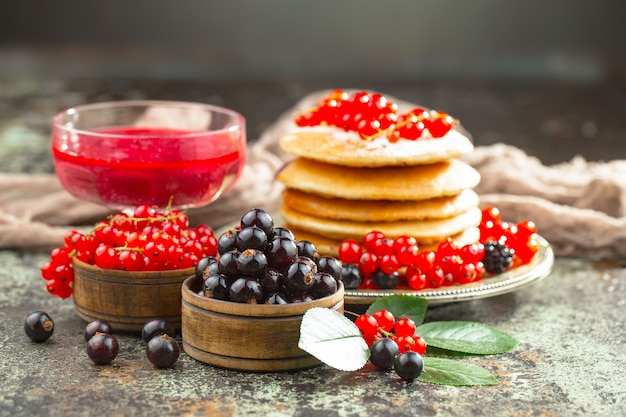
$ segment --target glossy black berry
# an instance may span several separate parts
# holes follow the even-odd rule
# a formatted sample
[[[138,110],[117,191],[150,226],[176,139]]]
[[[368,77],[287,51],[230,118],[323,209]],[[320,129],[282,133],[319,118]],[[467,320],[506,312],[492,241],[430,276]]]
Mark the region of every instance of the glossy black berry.
[[[219,273],[233,279],[237,277],[238,273],[238,263],[237,259],[240,253],[237,251],[229,251],[221,255],[218,261],[218,267]]]
[[[323,272],[317,272],[314,276],[314,284],[309,293],[313,298],[317,299],[325,297],[335,293],[337,290],[337,282],[333,276],[327,273]]]
[[[27,336],[34,342],[40,343],[45,341],[51,337],[54,331],[54,323],[51,317],[46,312],[40,311],[35,311],[26,316],[24,323],[24,329]]]
[[[514,250],[510,249],[504,243],[496,241],[488,241],[484,243],[485,253],[483,260],[483,262],[485,269],[488,273],[495,274],[503,273],[512,263],[514,254]]]
[[[245,213],[242,217],[240,223],[242,229],[249,227],[256,227],[264,231],[267,236],[272,236],[274,225],[273,219],[267,212],[263,210],[258,208],[254,208]]]
[[[87,342],[86,347],[86,351],[89,358],[97,365],[105,365],[110,363],[116,358],[119,348],[117,340],[113,335],[105,333],[96,332]]]
[[[296,239],[294,234],[289,229],[282,227],[274,227],[272,231],[271,237],[273,238],[282,237],[286,237],[290,239],[295,241]]]
[[[146,354],[149,361],[157,368],[167,368],[173,366],[178,359],[180,354],[180,349],[179,345],[175,339],[166,334],[162,334],[154,337],[148,341],[146,348]]]
[[[196,263],[195,270],[196,282],[201,283],[210,275],[219,272],[218,262],[215,257],[203,257]]]
[[[221,255],[225,253],[233,250],[237,248],[237,239],[238,231],[231,229],[221,234],[218,238],[218,253]]]
[[[356,289],[362,284],[363,280],[363,274],[358,265],[354,264],[342,264],[341,279],[344,285],[344,289]]]
[[[341,273],[342,269],[341,264],[336,258],[328,256],[321,256],[317,261],[317,268],[318,272],[324,272],[328,273],[336,279],[337,281],[341,281]]]
[[[284,278],[284,285],[291,294],[301,294],[311,289],[315,282],[314,276],[317,272],[317,266],[309,257],[299,256],[295,261],[288,269]]]
[[[277,293],[273,293],[268,296],[264,298],[263,303],[266,304],[277,304],[281,305],[288,304],[289,302],[289,298],[286,294],[279,292],[275,292]]]
[[[237,237],[237,245],[241,253],[247,249],[256,249],[264,251],[268,243],[267,234],[261,229],[252,225],[251,227],[247,227],[240,230]]]
[[[263,296],[263,290],[259,282],[255,278],[249,277],[240,277],[231,284],[229,295],[231,301],[252,304],[257,304],[262,302]]]
[[[390,273],[390,274],[378,269],[370,275],[374,283],[381,289],[394,289],[398,287],[399,283],[399,274],[396,272]]]
[[[283,283],[283,275],[277,269],[273,268],[268,268],[265,272],[259,281],[262,287],[265,294],[269,294],[278,292],[281,288]]]
[[[164,319],[159,318],[155,318],[145,323],[142,329],[142,337],[143,341],[147,343],[151,339],[157,335],[162,334],[166,334],[172,337],[176,336],[175,335],[175,330],[171,323]]]
[[[393,340],[389,338],[381,338],[373,343],[370,347],[370,362],[380,370],[387,370],[393,367],[395,358],[399,352],[398,344]]]
[[[423,372],[424,364],[422,356],[415,352],[410,351],[397,355],[394,361],[394,367],[397,374],[404,380],[408,382],[413,382]]]
[[[241,253],[238,258],[238,273],[243,276],[248,276],[261,277],[265,272],[268,266],[268,262],[266,256],[263,252],[256,249],[247,249]]]
[[[289,266],[294,262],[298,255],[298,250],[296,242],[288,237],[276,237],[270,242],[265,251],[266,256],[268,260],[268,264],[272,267],[280,271],[286,271]]]
[[[100,319],[91,322],[87,324],[84,330],[84,337],[86,342],[97,332],[109,334],[113,334],[113,330],[112,327],[108,321]]]
[[[319,254],[316,247],[314,243],[306,240],[301,240],[297,242],[298,254],[300,256],[304,256],[309,258],[315,261],[319,258]]]
[[[227,278],[223,275],[219,274],[213,274],[208,277],[204,282],[203,287],[203,295],[207,297],[225,301],[229,299],[229,287],[227,282]]]
[[[314,299],[311,295],[306,293],[301,293],[303,294],[298,294],[289,296],[289,303],[301,303],[313,301]]]

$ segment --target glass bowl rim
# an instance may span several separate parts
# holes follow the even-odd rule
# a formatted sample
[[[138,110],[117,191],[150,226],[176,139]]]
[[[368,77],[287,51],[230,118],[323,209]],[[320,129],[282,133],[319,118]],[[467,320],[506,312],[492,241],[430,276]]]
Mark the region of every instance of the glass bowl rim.
[[[242,114],[234,110],[216,105],[198,102],[169,100],[121,100],[119,101],[108,101],[82,104],[70,107],[55,114],[52,120],[53,127],[69,132],[79,133],[78,134],[104,138],[131,139],[138,139],[127,134],[109,133],[105,133],[71,127],[67,127],[67,123],[62,120],[66,117],[84,111],[130,107],[136,107],[154,105],[181,108],[199,108],[222,114],[229,115],[234,123],[224,128],[212,130],[193,131],[175,135],[177,139],[183,139],[188,137],[203,136],[209,133],[217,133],[230,131],[240,128],[245,131],[245,119]]]

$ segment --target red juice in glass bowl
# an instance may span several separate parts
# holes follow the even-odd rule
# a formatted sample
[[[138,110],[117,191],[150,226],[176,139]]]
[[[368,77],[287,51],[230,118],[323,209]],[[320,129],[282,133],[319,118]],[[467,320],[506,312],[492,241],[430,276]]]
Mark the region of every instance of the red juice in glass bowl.
[[[63,187],[77,198],[120,209],[147,203],[163,208],[169,204],[177,208],[197,207],[209,204],[231,188],[240,176],[245,163],[246,145],[245,120],[240,114],[220,107],[197,103],[150,101],[128,101],[85,105],[69,109],[54,117],[52,133],[52,152],[56,173]]]

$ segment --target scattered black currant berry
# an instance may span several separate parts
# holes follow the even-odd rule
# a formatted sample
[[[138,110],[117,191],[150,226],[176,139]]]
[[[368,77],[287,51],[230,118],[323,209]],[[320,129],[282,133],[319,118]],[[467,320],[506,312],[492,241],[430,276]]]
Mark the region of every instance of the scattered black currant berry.
[[[143,326],[142,331],[142,340],[147,343],[154,337],[160,334],[166,334],[171,337],[175,337],[175,330],[171,323],[166,320],[160,318],[156,318],[149,321]]]
[[[410,351],[397,355],[394,361],[394,367],[397,374],[405,381],[412,382],[423,372],[424,364],[422,356],[415,352]]]
[[[26,334],[33,342],[40,343],[49,339],[52,335],[54,331],[54,323],[51,317],[46,312],[40,311],[31,312],[25,319],[24,328]]]
[[[112,362],[117,356],[119,348],[116,338],[110,334],[97,332],[87,341],[86,348],[88,357],[97,365],[106,365]]]
[[[146,348],[146,354],[149,361],[157,368],[167,368],[173,366],[178,359],[180,354],[180,347],[175,339],[166,334],[159,334],[148,341]]]
[[[84,335],[85,341],[89,341],[90,338],[94,336],[96,332],[111,334],[113,334],[113,330],[112,327],[108,321],[100,319],[97,319],[87,324],[84,330]]]
[[[370,356],[370,362],[380,370],[388,370],[393,367],[395,358],[399,352],[398,344],[393,340],[389,338],[381,338],[373,343],[370,348],[371,355]]]

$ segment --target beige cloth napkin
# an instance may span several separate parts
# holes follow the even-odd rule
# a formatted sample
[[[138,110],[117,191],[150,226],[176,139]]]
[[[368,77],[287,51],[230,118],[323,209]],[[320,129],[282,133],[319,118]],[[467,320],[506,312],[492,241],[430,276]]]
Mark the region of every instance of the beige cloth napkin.
[[[512,146],[497,144],[490,146],[480,146],[464,158],[481,173],[482,179],[477,189],[483,206],[492,205],[499,207],[504,220],[514,222],[529,219],[536,223],[540,234],[551,243],[557,256],[575,256],[593,260],[620,259],[626,258],[626,159],[607,162],[588,162],[580,156],[568,162],[551,166],[544,165],[537,159]],[[0,174],[0,247],[27,250],[47,250],[60,245],[66,232],[72,229],[87,231],[94,222],[102,219],[111,211],[103,207],[75,199],[62,188],[54,175]],[[193,224],[205,223],[216,229],[237,221],[243,212],[252,207],[259,207],[275,213],[279,205],[282,186],[274,180],[275,172],[291,157],[279,149],[278,138],[288,126],[295,111],[311,107],[324,92],[317,92],[304,98],[280,118],[249,147],[247,164],[242,177],[234,189],[209,206],[187,211]],[[401,106],[412,106],[412,104],[398,101]]]

